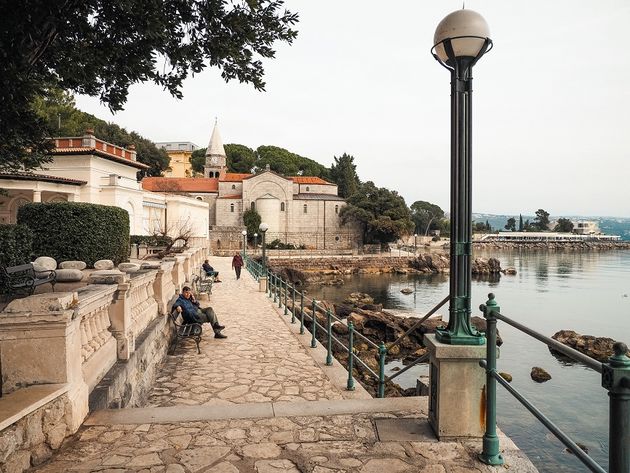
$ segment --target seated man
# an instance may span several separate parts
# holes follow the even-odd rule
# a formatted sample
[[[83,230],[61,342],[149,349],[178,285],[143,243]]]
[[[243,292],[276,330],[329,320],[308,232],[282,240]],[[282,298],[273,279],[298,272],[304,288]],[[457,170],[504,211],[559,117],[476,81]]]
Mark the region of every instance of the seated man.
[[[211,307],[201,309],[198,301],[195,300],[190,287],[184,286],[180,295],[173,305],[173,310],[176,310],[181,313],[185,324],[197,323],[201,324],[206,323],[210,323],[215,333],[215,338],[223,339],[228,337],[220,332],[226,327],[220,325],[216,316],[216,315]]]
[[[208,260],[206,259],[202,265],[202,268],[205,272],[207,276],[214,276],[215,279],[214,282],[221,282],[218,277],[219,273],[219,272],[215,271],[213,267],[210,265]]]

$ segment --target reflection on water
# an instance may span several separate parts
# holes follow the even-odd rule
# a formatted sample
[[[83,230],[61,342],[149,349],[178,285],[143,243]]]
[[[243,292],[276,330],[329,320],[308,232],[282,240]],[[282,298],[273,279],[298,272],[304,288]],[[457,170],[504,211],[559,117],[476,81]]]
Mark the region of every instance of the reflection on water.
[[[630,251],[549,253],[545,252],[515,251],[480,255],[498,257],[503,267],[516,267],[518,275],[495,278],[477,278],[473,280],[472,307],[476,308],[487,299],[487,292],[494,292],[503,314],[549,336],[563,329],[630,342],[630,297],[623,296],[630,293]],[[588,447],[590,453],[602,466],[607,467],[608,396],[601,386],[600,375],[582,365],[557,359],[545,345],[504,324],[498,323],[504,341],[498,362],[498,369],[513,375],[513,385],[565,432]],[[449,293],[448,275],[358,275],[346,278],[344,286],[334,287],[308,288],[315,298],[340,301],[351,292],[367,292],[385,307],[417,315],[425,313]],[[565,453],[563,445],[549,434],[517,401],[499,386],[498,397],[498,422],[500,427],[523,449],[542,472],[588,472],[572,455]],[[553,377],[547,383],[537,384],[530,379],[532,366],[544,367]],[[405,387],[415,386],[415,379],[426,368],[418,367],[400,376],[399,381]],[[412,288],[412,294],[404,295],[399,291],[404,288]],[[447,319],[447,308],[439,312]],[[474,309],[473,315],[481,315]]]

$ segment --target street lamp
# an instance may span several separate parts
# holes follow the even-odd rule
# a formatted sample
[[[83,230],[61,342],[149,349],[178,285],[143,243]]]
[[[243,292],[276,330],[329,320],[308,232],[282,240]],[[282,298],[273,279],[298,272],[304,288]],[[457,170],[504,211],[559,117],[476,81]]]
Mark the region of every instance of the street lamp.
[[[259,230],[261,233],[262,237],[261,242],[262,240],[262,261],[263,271],[266,270],[266,253],[265,234],[269,227],[266,223],[261,223],[259,226]]]
[[[257,241],[258,233],[254,233],[254,253],[257,254]]]
[[[470,320],[471,310],[471,296],[472,210],[471,200],[472,174],[472,68],[483,55],[492,48],[492,42],[489,37],[489,28],[484,18],[474,11],[462,9],[448,15],[438,24],[434,38],[434,45],[431,51],[436,60],[451,72],[451,193],[450,212],[451,216],[450,249],[450,285],[449,320],[447,328],[436,331],[436,338],[439,342],[456,345],[481,345],[485,343],[485,337],[472,327]]]
[[[243,257],[247,256],[246,255],[247,236],[247,232],[248,231],[244,230],[240,233],[243,235]]]

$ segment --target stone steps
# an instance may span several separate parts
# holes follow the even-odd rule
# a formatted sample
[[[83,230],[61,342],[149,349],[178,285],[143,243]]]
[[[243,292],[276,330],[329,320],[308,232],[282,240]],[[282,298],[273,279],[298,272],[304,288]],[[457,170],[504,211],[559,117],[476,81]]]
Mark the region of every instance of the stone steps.
[[[247,403],[243,404],[158,407],[99,410],[91,414],[84,423],[85,426],[128,424],[167,424],[185,422],[224,420],[237,419],[255,419],[281,417],[310,416],[322,416],[413,411],[426,416],[427,408],[427,397],[407,397],[399,398],[318,401]]]

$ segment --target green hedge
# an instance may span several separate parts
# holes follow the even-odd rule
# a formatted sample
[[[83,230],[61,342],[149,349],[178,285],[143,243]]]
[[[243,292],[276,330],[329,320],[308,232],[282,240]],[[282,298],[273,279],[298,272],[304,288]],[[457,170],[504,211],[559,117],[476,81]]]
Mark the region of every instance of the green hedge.
[[[31,262],[33,240],[33,233],[30,228],[24,225],[10,225],[0,224],[0,265],[5,267],[10,266],[15,266]]]
[[[81,260],[91,267],[95,261],[102,259],[111,259],[116,264],[127,260],[129,255],[129,216],[126,211],[118,207],[84,203],[60,202],[56,203],[33,203],[22,206],[18,212],[18,223],[29,226],[33,233],[33,251],[36,256],[51,256],[59,262],[67,260]]]
[[[172,242],[172,238],[167,236],[151,235],[130,235],[130,244],[145,244],[152,247],[166,246]]]

